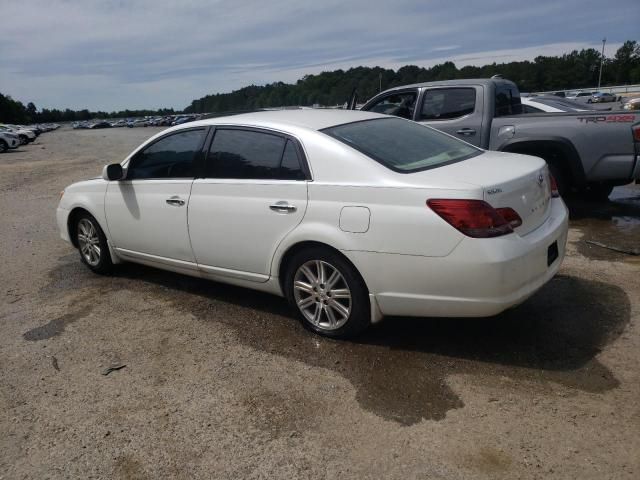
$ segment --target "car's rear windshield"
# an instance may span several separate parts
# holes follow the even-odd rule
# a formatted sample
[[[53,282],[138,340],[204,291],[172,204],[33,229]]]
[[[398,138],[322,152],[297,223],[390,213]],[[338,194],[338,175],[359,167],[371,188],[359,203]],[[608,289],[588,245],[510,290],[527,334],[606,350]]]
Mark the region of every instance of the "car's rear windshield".
[[[322,132],[348,145],[382,164],[392,170],[403,173],[408,173],[437,167],[467,159],[480,154],[482,150],[430,128],[417,123],[397,118],[381,118],[345,124],[323,129]]]

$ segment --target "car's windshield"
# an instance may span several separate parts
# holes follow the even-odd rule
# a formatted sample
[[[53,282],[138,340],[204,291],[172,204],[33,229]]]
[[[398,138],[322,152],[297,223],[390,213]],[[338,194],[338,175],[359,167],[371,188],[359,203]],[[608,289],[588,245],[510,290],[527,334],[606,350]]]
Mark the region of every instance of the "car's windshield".
[[[481,154],[482,150],[430,128],[413,122],[397,118],[384,118],[356,122],[323,129],[322,132],[348,145],[393,170],[403,173],[408,173],[440,166],[459,161]]]

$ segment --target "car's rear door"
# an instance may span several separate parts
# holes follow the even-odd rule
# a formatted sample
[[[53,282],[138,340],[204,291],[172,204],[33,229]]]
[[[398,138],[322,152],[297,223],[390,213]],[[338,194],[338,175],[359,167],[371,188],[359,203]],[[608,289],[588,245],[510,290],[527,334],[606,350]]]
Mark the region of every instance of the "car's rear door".
[[[307,181],[310,177],[303,151],[296,139],[280,133],[265,130],[228,126],[216,128],[205,163],[203,177],[194,181],[190,199],[188,218],[190,238],[198,265],[203,272],[213,277],[231,277],[260,282],[269,279],[272,257],[279,243],[303,218],[307,204]]]
[[[195,260],[190,244],[187,225],[187,209],[197,158],[201,153],[207,131],[204,127],[182,130],[164,136],[139,151],[128,163],[124,180],[109,182],[105,198],[105,210],[110,239],[119,254],[125,258],[157,262],[175,266],[189,268],[189,262],[195,270]]]

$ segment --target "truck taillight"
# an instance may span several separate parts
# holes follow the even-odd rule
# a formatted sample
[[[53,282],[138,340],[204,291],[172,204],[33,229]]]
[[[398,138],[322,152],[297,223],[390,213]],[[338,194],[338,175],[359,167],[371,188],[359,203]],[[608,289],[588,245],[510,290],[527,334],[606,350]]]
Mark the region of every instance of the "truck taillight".
[[[557,183],[553,175],[549,174],[550,187],[551,193],[551,197],[554,198],[559,198],[560,194],[558,188]]]
[[[518,226],[523,222],[515,211],[509,208],[501,209],[510,219],[508,220],[489,204],[482,200],[456,199],[431,199],[427,201],[428,207],[452,226],[467,236],[475,238],[490,238],[512,233],[513,229],[512,222]]]

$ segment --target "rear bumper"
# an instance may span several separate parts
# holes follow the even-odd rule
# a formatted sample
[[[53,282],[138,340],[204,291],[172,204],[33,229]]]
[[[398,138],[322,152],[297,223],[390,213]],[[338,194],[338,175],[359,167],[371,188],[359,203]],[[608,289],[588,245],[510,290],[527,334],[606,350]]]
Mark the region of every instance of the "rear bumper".
[[[426,257],[365,252],[345,252],[359,269],[376,300],[382,314],[387,315],[438,317],[483,317],[495,315],[524,301],[539,289],[557,273],[564,257],[568,226],[568,211],[561,200],[552,200],[551,216],[537,229],[522,237],[515,234],[489,239],[474,239],[466,237],[447,257]],[[548,248],[557,241],[558,257],[551,265],[547,266]]]

